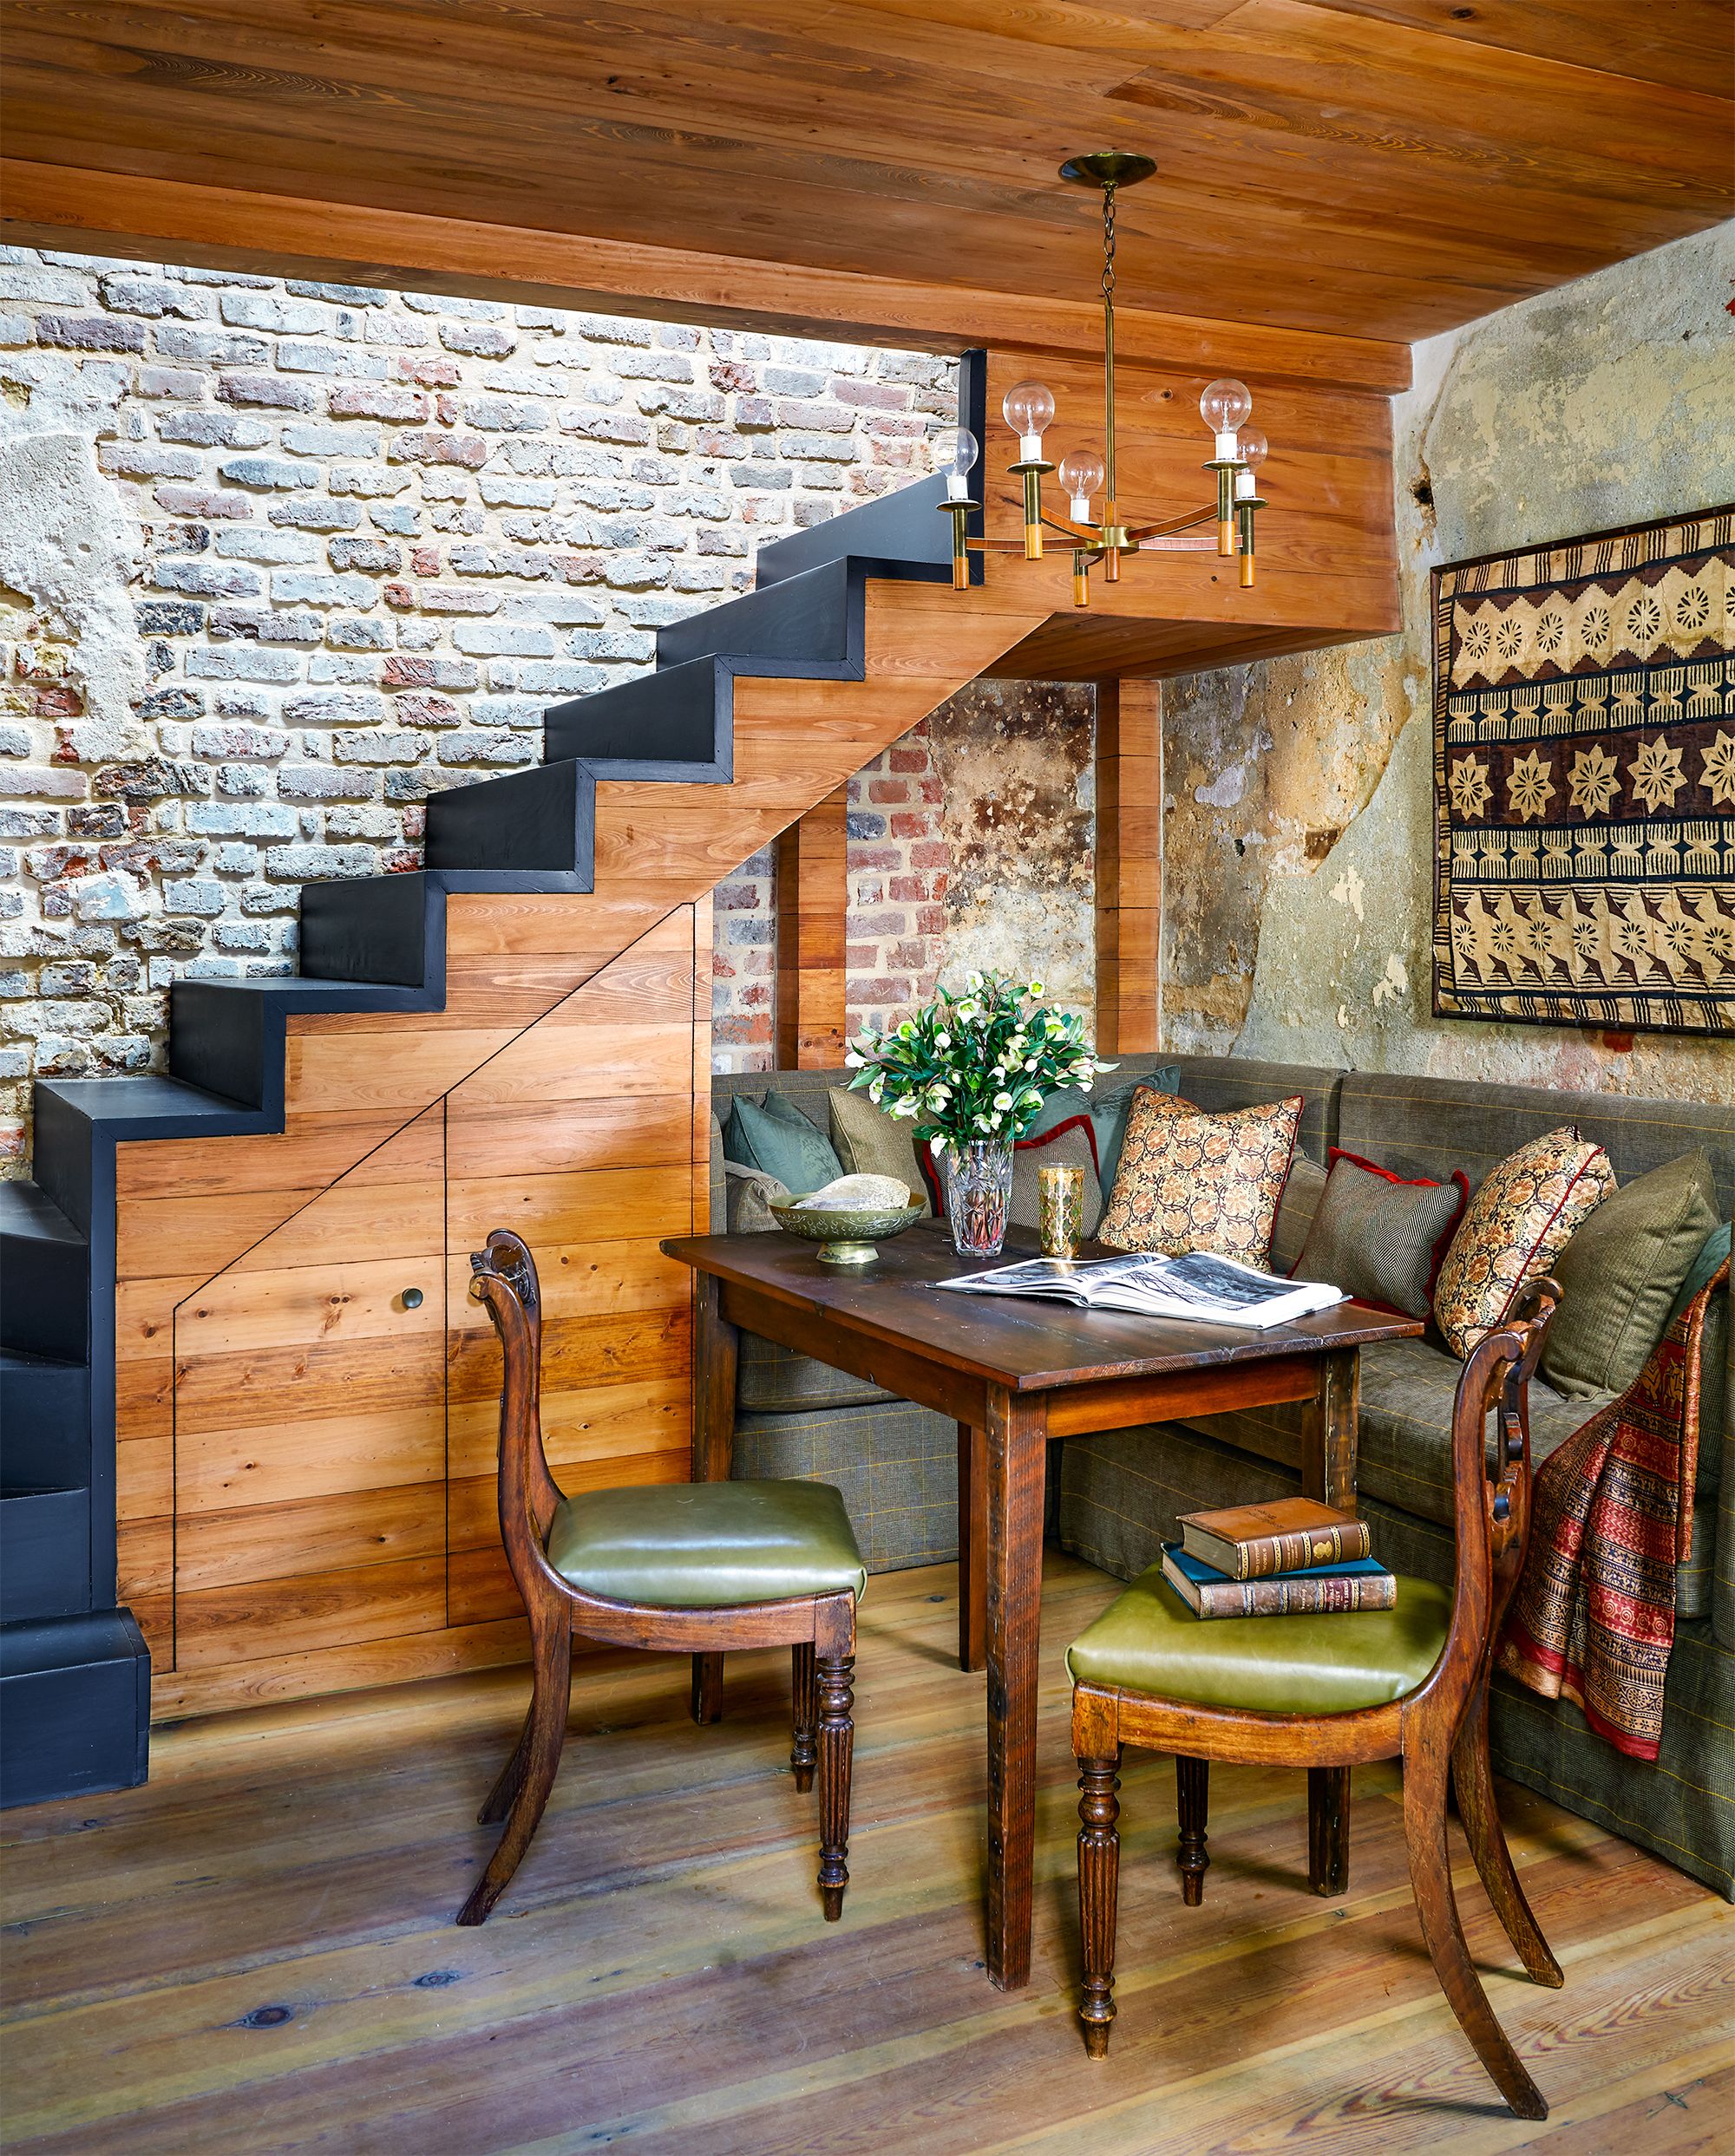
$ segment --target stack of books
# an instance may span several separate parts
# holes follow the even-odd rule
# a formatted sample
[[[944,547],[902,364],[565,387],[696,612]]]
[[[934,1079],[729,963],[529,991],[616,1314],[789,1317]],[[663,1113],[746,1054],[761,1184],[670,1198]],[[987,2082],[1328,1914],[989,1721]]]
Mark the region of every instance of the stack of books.
[[[1313,1500],[1298,1498],[1182,1516],[1182,1544],[1165,1545],[1162,1570],[1165,1579],[1191,1610],[1202,1618],[1338,1613],[1390,1609],[1396,1604],[1395,1577],[1371,1556],[1366,1523]]]

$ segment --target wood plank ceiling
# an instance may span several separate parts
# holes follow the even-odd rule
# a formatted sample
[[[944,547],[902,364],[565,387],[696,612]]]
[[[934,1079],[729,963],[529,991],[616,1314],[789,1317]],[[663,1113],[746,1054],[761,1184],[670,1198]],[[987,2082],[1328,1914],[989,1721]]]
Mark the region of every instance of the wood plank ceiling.
[[[1154,154],[1161,173],[1123,206],[1120,294],[1129,307],[1406,343],[1707,225],[1735,211],[1729,0],[7,0],[3,114],[10,157],[61,170],[62,200],[78,171],[482,223],[940,286],[1088,300],[1097,284],[1097,203],[1053,177],[1064,154],[1110,143]]]

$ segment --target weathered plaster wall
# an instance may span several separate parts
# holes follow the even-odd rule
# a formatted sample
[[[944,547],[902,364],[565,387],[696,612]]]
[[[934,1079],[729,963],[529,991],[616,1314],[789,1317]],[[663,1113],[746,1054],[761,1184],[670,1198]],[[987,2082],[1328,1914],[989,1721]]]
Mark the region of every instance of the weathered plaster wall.
[[[1436,1020],[1431,1013],[1429,576],[1433,565],[1735,500],[1735,225],[1726,225],[1506,310],[1416,349],[1416,386],[1394,412],[1396,507],[1404,591],[1404,631],[1389,640],[1171,683],[1165,694],[1166,817],[1164,999],[1168,1044],[1177,1049],[1689,1098],[1735,1098],[1735,1057],[1727,1047],[1686,1038]],[[1280,484],[1280,444],[1270,466],[1274,500]],[[1281,549],[1276,511],[1264,545]]]
[[[847,1020],[851,1029],[887,1023],[930,996],[941,974],[952,983],[977,967],[1036,976],[1063,1005],[1094,1018],[1094,691],[1088,686],[983,679],[959,692],[850,781],[847,881]],[[737,1071],[773,1067],[776,873],[774,849],[764,850],[717,890],[713,1046],[717,1068]]]

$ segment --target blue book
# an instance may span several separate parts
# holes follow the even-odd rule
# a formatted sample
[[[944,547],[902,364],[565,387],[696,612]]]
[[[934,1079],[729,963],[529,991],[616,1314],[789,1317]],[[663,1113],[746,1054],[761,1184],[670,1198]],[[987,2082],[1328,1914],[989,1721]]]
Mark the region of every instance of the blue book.
[[[1295,1571],[1261,1579],[1238,1581],[1174,1545],[1165,1545],[1162,1567],[1165,1580],[1191,1611],[1201,1618],[1338,1613],[1392,1608],[1396,1600],[1396,1578],[1374,1558],[1365,1557]]]

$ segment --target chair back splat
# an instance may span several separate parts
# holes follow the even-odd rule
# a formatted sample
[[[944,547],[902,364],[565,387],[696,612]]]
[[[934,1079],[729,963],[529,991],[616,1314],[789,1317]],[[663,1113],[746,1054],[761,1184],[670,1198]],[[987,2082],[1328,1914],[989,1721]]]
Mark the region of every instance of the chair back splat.
[[[1321,1617],[1193,1617],[1155,1568],[1127,1589],[1068,1651],[1074,1682],[1073,1747],[1080,1769],[1078,1869],[1084,1979],[1079,2012],[1088,2053],[1103,2057],[1116,2010],[1113,1991],[1119,1855],[1117,1772],[1127,1743],[1175,1754],[1183,1901],[1200,1904],[1206,1874],[1209,1761],[1304,1766],[1314,1774],[1396,1755],[1403,1761],[1404,1828],[1417,1915],[1439,1983],[1478,2056],[1514,2113],[1529,2120],[1547,2117],[1547,2105],[1492,2012],[1464,1941],[1453,1891],[1447,1839],[1448,1791],[1455,1786],[1464,1833],[1483,1885],[1529,1976],[1553,1988],[1563,1978],[1518,1882],[1499,1819],[1488,1744],[1488,1694],[1496,1642],[1524,1562],[1530,1513],[1529,1388],[1561,1290],[1551,1278],[1529,1283],[1512,1316],[1475,1347],[1458,1381],[1451,1432],[1457,1562],[1450,1599],[1429,1581],[1398,1578],[1393,1608]],[[1339,1893],[1347,1881],[1328,1874],[1315,1851],[1308,1878],[1317,1892]]]

